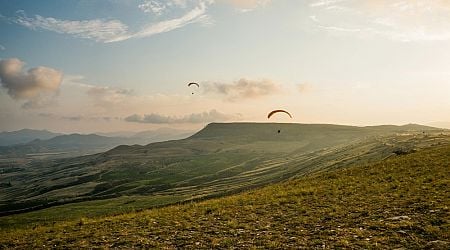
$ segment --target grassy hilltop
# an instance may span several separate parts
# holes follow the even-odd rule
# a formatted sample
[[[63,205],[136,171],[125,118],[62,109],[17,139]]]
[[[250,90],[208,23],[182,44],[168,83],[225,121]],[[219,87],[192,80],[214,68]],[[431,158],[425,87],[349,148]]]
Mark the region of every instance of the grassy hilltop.
[[[14,230],[0,234],[0,246],[5,248],[14,247],[108,247],[117,248],[144,247],[171,248],[224,248],[237,247],[288,248],[292,247],[319,248],[406,248],[449,249],[450,238],[450,146],[435,146],[415,153],[397,156],[375,163],[358,165],[351,167],[317,173],[236,195],[202,202],[196,202],[102,218],[67,221],[50,226],[39,226],[34,228]]]

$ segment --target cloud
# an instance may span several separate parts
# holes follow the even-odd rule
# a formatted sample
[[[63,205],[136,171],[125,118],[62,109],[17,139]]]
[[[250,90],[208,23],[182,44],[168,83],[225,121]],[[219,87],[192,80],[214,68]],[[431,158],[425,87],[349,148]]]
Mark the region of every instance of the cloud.
[[[122,103],[126,102],[129,97],[135,96],[134,91],[130,89],[125,89],[116,87],[102,86],[98,86],[90,84],[79,82],[85,79],[81,76],[71,76],[72,79],[68,79],[68,81],[65,81],[65,84],[70,85],[74,85],[83,89],[88,97],[90,97],[96,106],[107,107],[115,104]]]
[[[103,116],[95,116],[95,117],[80,115],[69,116],[56,114],[52,113],[39,113],[38,116],[43,118],[56,120],[73,121],[106,121],[119,120],[121,119],[117,117]]]
[[[0,60],[0,73],[1,85],[7,90],[9,95],[14,99],[19,100],[24,100],[28,101],[22,107],[27,108],[42,107],[49,103],[58,92],[61,83],[63,78],[63,73],[55,69],[39,66],[41,67],[32,68],[25,72],[23,69],[25,63],[16,58]]]
[[[151,13],[159,16],[173,8],[183,8],[183,9],[187,7],[187,1],[189,0],[167,0],[163,1],[159,0],[144,0],[143,3],[138,5],[138,8],[142,10],[143,12],[147,13]]]
[[[334,34],[351,34],[362,38],[373,37],[381,37],[397,41],[405,42],[426,41],[443,41],[450,40],[450,31],[448,28],[450,25],[450,5],[447,0],[369,0],[365,1],[353,0],[317,0],[311,2],[310,6],[314,13],[310,18],[313,23],[319,28]]]
[[[2,45],[0,43],[0,51],[5,50],[7,49]]]
[[[128,98],[132,96],[133,96],[133,92],[134,91],[125,89],[109,87],[102,87],[96,86],[87,90],[86,93],[91,99],[94,103],[94,105],[101,107],[111,107],[109,106],[127,102]]]
[[[132,29],[128,25],[117,19],[107,20],[103,19],[81,20],[67,20],[37,15],[30,17],[22,10],[17,11],[16,17],[12,18],[3,17],[6,21],[18,24],[33,30],[45,30],[68,35],[78,38],[93,40],[97,42],[108,43],[124,41],[130,39],[149,37],[154,35],[172,31],[183,27],[190,24],[199,23],[205,26],[211,26],[214,22],[211,17],[206,13],[209,6],[217,2],[223,2],[231,4],[237,8],[244,12],[252,10],[260,6],[264,6],[272,0],[165,0],[144,0],[137,7],[144,12],[153,14],[159,17],[166,13],[183,11],[185,13],[179,17],[166,19],[144,25],[138,29]]]
[[[188,115],[180,117],[174,116],[166,116],[158,114],[153,113],[142,116],[137,114],[131,115],[123,119],[128,122],[142,123],[161,124],[170,124],[193,123],[205,123],[223,121],[236,120],[240,120],[241,116],[237,114],[238,115],[234,115],[224,114],[219,112],[214,109],[208,112],[199,113],[195,113]]]
[[[225,96],[227,101],[236,101],[242,99],[252,99],[277,94],[281,92],[281,85],[267,79],[259,80],[253,80],[242,78],[241,79],[232,83],[203,83],[202,87],[205,93],[213,93]]]
[[[147,1],[146,1],[137,7],[146,13],[152,13],[157,15],[161,15],[166,9],[167,8],[165,4],[158,1],[151,0]]]
[[[250,11],[256,9],[257,7],[264,6],[271,2],[271,0],[219,0],[217,1],[222,2],[230,4],[244,12]]]
[[[80,108],[84,110],[84,113],[88,113],[93,115],[106,114],[111,114],[122,117],[129,115],[131,110],[135,113],[145,114],[149,107],[159,107],[164,109],[164,111],[173,107],[186,107],[186,105],[196,105],[199,103],[193,103],[192,96],[184,94],[165,94],[159,93],[145,94],[125,87],[117,86],[98,85],[88,82],[83,76],[77,75],[66,75],[64,79],[61,98],[64,98],[64,102],[71,105],[72,112],[78,112]],[[206,105],[202,101],[201,106]]]
[[[208,1],[198,1],[197,5],[189,11],[180,17],[149,24],[134,32],[125,24],[118,20],[105,20],[101,19],[85,20],[64,20],[51,17],[43,17],[39,15],[32,17],[28,17],[24,11],[17,11],[18,15],[14,18],[9,19],[13,22],[33,30],[41,29],[51,31],[58,33],[71,35],[78,38],[89,39],[98,42],[102,42],[106,43],[123,41],[134,38],[140,38],[147,37],[181,28],[189,24],[196,23],[209,23],[209,18],[206,14],[207,5]],[[154,11],[161,12],[164,8],[158,8],[153,5],[144,5],[139,8],[150,11],[153,11],[150,6],[154,6]],[[175,3],[181,1],[171,1]]]
[[[327,6],[325,7],[331,6],[338,3],[348,1],[346,0],[320,0],[316,1],[312,1],[314,2],[309,5],[312,7]]]
[[[151,24],[143,28],[137,32],[116,37],[116,38],[108,40],[107,42],[116,42],[126,40],[132,38],[139,38],[148,37],[153,35],[167,32],[186,26],[186,25],[198,22],[209,22],[209,17],[205,14],[207,7],[205,2],[200,2],[198,6],[194,8],[181,17],[158,22],[158,23]]]
[[[28,17],[24,11],[18,11],[18,15],[13,21],[32,30],[41,29],[51,31],[62,34],[68,34],[80,38],[91,39],[100,42],[106,42],[119,37],[126,35],[129,27],[118,20],[101,20],[101,19],[77,21],[67,20],[62,20],[50,17],[43,17],[39,15],[35,15],[34,17]]]
[[[49,119],[67,120],[72,121],[79,121],[83,119],[83,117],[81,116],[61,116],[56,114],[50,113],[39,113],[38,116],[41,117]]]

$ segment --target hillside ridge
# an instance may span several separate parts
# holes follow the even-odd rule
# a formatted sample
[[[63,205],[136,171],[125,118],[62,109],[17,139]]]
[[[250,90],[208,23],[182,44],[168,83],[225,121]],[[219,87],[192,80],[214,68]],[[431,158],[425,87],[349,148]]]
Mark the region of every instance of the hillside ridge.
[[[269,123],[247,122],[233,122],[231,123],[209,123],[202,129],[190,137],[195,139],[228,136],[232,137],[249,135],[251,136],[264,135],[279,136],[290,135],[290,136],[313,131],[322,131],[326,132],[331,131],[341,131],[345,132],[350,130],[354,131],[363,132],[371,131],[376,132],[382,131],[391,133],[394,132],[404,132],[409,130],[416,131],[426,131],[443,130],[441,129],[417,124],[395,125],[358,126],[329,124],[316,124],[294,123]],[[278,130],[280,130],[280,135],[278,135]]]

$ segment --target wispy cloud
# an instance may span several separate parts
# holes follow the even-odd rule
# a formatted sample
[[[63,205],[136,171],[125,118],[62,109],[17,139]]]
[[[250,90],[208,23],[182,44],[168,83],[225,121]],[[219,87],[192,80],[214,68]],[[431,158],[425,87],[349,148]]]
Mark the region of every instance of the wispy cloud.
[[[82,105],[86,113],[98,115],[101,114],[114,114],[114,116],[125,116],[129,114],[131,109],[137,113],[147,113],[149,107],[164,107],[170,110],[170,107],[184,107],[189,104],[192,105],[192,96],[184,94],[170,94],[160,93],[144,94],[129,88],[125,85],[119,86],[109,86],[105,84],[101,84],[93,83],[81,76],[73,75],[67,75],[64,78],[60,101],[63,97],[66,103],[70,102],[73,105],[78,102],[76,105]],[[77,108],[71,107],[74,112],[78,112]]]
[[[198,6],[194,8],[181,17],[173,19],[163,21],[156,23],[151,24],[134,33],[125,34],[114,38],[105,42],[116,42],[126,40],[132,38],[139,38],[148,37],[154,35],[171,31],[185,26],[189,24],[200,22],[208,22],[208,17],[206,13],[207,6],[205,2],[200,2]]]
[[[314,1],[309,5],[312,7],[328,6],[332,6],[338,3],[348,1],[346,0],[316,0],[318,1]]]
[[[6,50],[6,48],[2,45],[0,43],[0,51]]]
[[[23,68],[25,64],[24,62],[16,58],[11,58],[9,59],[0,60],[0,74],[1,86],[7,89],[9,95],[16,100],[27,100],[22,107],[27,108],[42,107],[49,103],[58,92],[63,78],[63,73],[55,69],[39,66],[41,67],[32,68],[25,72],[24,72]]]
[[[128,122],[142,123],[161,124],[172,124],[195,123],[203,123],[223,121],[240,120],[241,118],[240,114],[233,115],[221,113],[214,109],[208,112],[199,113],[195,113],[187,115],[181,117],[175,116],[167,116],[153,113],[151,114],[141,115],[135,114],[129,116],[123,119]]]
[[[137,29],[132,28],[120,20],[114,19],[71,20],[60,19],[52,17],[46,17],[39,15],[29,16],[22,10],[17,11],[17,15],[12,18],[3,17],[6,21],[18,24],[33,30],[44,30],[70,35],[77,38],[88,39],[98,42],[108,43],[124,41],[129,39],[149,37],[155,35],[179,29],[190,24],[198,23],[208,27],[214,23],[213,19],[207,13],[207,9],[212,5],[218,2],[223,2],[231,4],[243,12],[248,11],[267,4],[272,0],[143,0],[137,6],[141,11],[160,17],[167,13],[171,13],[171,18],[157,18],[159,21],[146,24]],[[181,16],[173,18],[173,12],[183,12]]]
[[[148,0],[138,6],[139,9],[146,13],[152,13],[157,15],[161,15],[167,8],[165,4],[161,2],[153,0]]]
[[[103,20],[99,19],[79,21],[63,20],[50,17],[43,17],[39,15],[35,15],[34,17],[28,17],[24,11],[18,11],[18,15],[13,21],[21,25],[34,30],[41,29],[51,31],[62,34],[68,34],[80,38],[90,39],[101,42],[107,42],[109,41],[125,35],[128,33],[128,26],[117,20]]]
[[[232,5],[238,9],[243,12],[247,12],[255,9],[259,7],[264,6],[271,2],[271,0],[218,0],[218,2],[220,2],[227,3]]]
[[[120,103],[127,102],[129,98],[135,96],[133,89],[127,89],[115,87],[105,86],[101,86],[85,83],[83,82],[84,78],[81,76],[69,76],[67,80],[64,84],[77,86],[83,90],[85,94],[89,97],[96,106],[105,107],[116,104]]]
[[[217,82],[209,83],[203,83],[202,87],[205,93],[213,93],[218,94],[224,96],[227,101],[237,101],[243,99],[252,99],[278,94],[281,92],[281,85],[276,83],[271,80],[266,79],[260,80],[253,80],[242,78],[241,79],[232,83],[221,83]]]
[[[139,9],[146,13],[151,13],[159,16],[168,11],[174,8],[187,8],[188,3],[188,0],[142,0],[144,1],[140,4],[138,6]]]
[[[41,29],[51,31],[62,34],[67,34],[79,38],[90,39],[99,42],[109,43],[122,41],[134,38],[140,38],[147,37],[181,28],[189,24],[201,22],[208,22],[210,18],[206,15],[207,1],[198,1],[198,4],[189,11],[180,17],[149,24],[136,31],[132,31],[129,26],[123,23],[119,20],[105,20],[101,19],[87,20],[64,20],[51,17],[45,17],[38,15],[31,17],[27,16],[24,11],[18,11],[18,15],[14,18],[11,18],[10,21],[34,30]]]
[[[445,0],[380,0],[374,1],[370,0],[366,1],[352,0],[315,0],[309,4],[315,14],[309,17],[315,25],[319,28],[335,34],[352,34],[363,38],[372,37],[382,37],[397,41],[405,42],[424,41],[441,41],[450,40],[450,31],[448,28],[450,25],[450,4]]]
[[[86,92],[89,97],[94,101],[95,105],[101,106],[105,106],[120,103],[126,101],[127,97],[133,96],[133,91],[128,89],[124,89],[111,87],[99,86],[91,86]]]
[[[102,116],[96,116],[94,117],[82,115],[78,115],[70,116],[62,115],[51,113],[38,113],[37,116],[42,117],[48,119],[58,120],[71,121],[77,122],[80,121],[108,121],[119,120],[122,119],[118,117]]]

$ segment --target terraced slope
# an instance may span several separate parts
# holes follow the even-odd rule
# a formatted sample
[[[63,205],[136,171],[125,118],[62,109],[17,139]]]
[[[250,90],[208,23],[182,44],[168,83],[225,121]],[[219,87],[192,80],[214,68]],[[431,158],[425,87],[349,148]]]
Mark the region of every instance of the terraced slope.
[[[62,248],[98,247],[109,248],[148,248],[152,247],[169,249],[182,248],[250,248],[255,247],[267,249],[292,248],[322,249],[347,248],[380,249],[448,249],[450,245],[450,146],[435,146],[412,154],[395,156],[377,163],[367,164],[316,173],[245,193],[222,198],[137,212],[97,219],[84,219],[47,226],[3,232],[0,236],[0,247],[35,248],[51,247]]]

